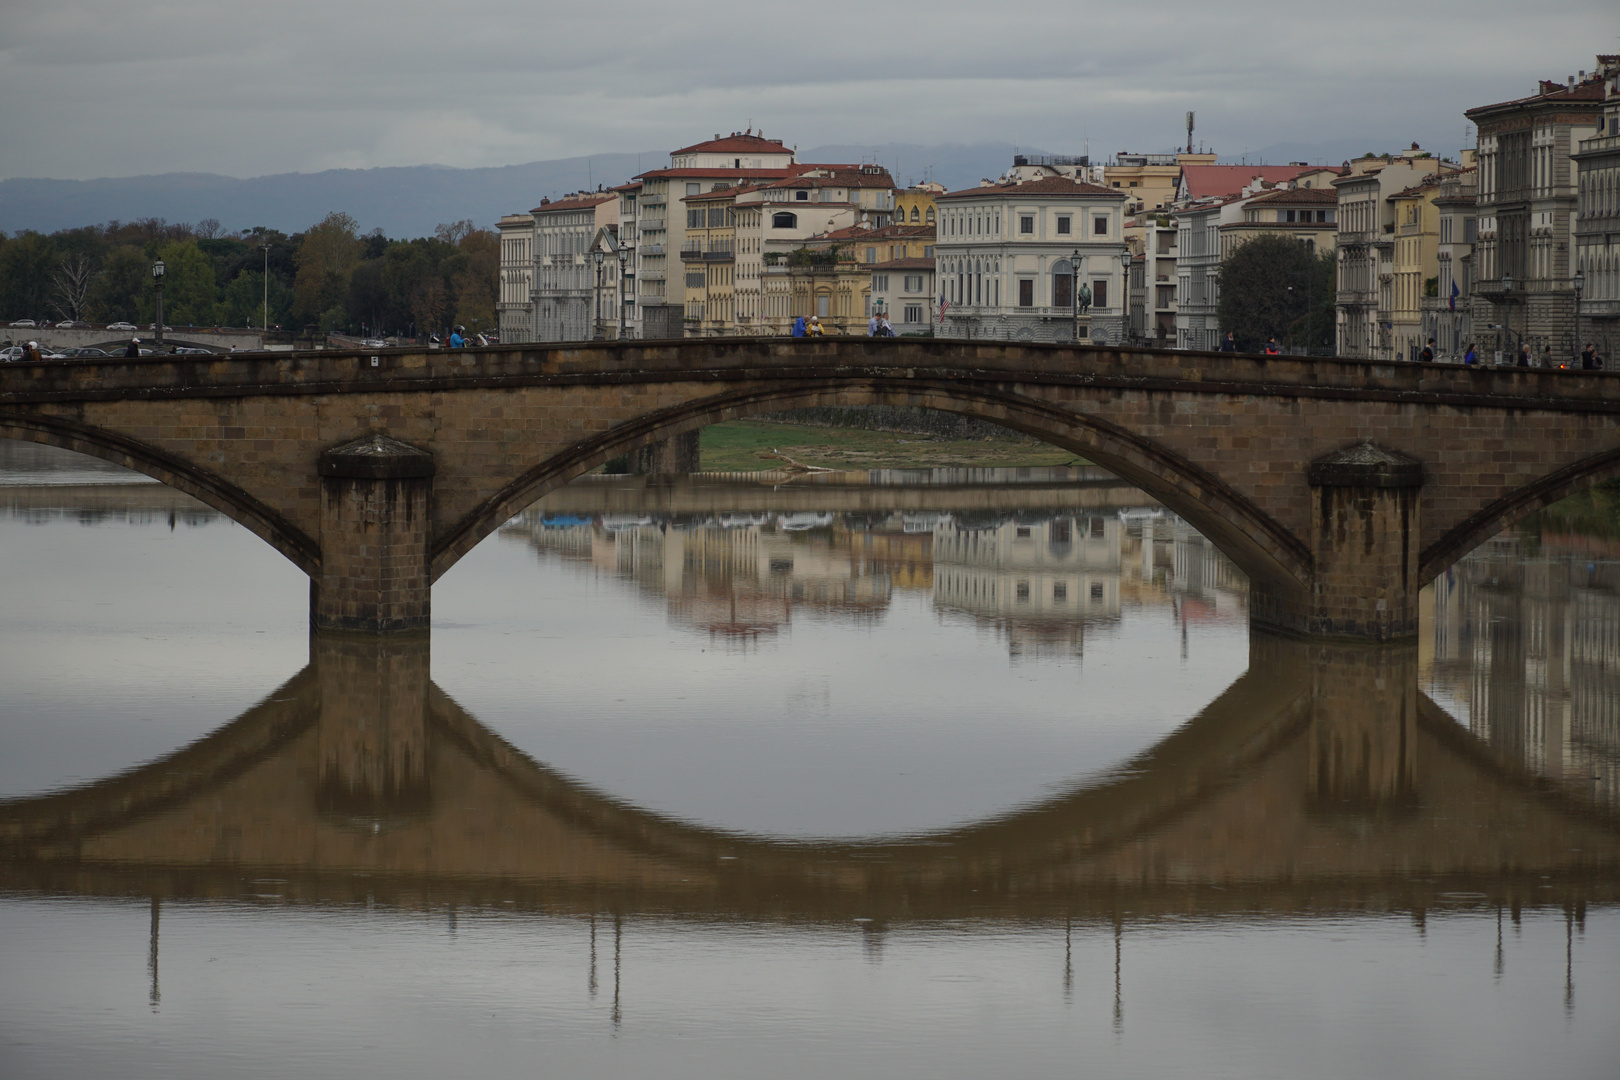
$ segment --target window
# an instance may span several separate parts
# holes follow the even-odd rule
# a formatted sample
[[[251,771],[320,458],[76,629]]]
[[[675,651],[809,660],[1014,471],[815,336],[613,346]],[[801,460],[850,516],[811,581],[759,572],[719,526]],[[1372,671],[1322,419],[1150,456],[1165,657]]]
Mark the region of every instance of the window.
[[[1018,307],[1034,307],[1034,280],[1025,278],[1018,281],[1019,292],[1019,298]]]
[[[705,287],[705,272],[699,271],[697,272],[690,272],[685,275],[686,286],[690,288],[696,288]]]
[[[910,221],[914,223],[919,222],[919,208],[914,205],[910,211]]]
[[[1103,598],[1103,586],[1101,582],[1091,583],[1090,590],[1090,598],[1094,601],[1101,601]]]
[[[1058,308],[1070,308],[1074,305],[1073,289],[1073,278],[1069,271],[1069,265],[1066,261],[1058,264],[1059,270],[1053,274],[1052,305]]]
[[[1062,582],[1058,582],[1053,584],[1052,598],[1055,603],[1066,603],[1067,599],[1067,584]]]
[[[877,262],[877,247],[867,247],[865,251],[866,256],[865,261],[870,264]]]
[[[1026,215],[1020,217],[1020,234],[1025,235],[1030,235],[1034,233],[1035,217]]]
[[[772,228],[792,229],[797,227],[797,219],[796,214],[789,212],[779,212],[772,215]]]
[[[1284,221],[1291,223],[1296,221],[1296,211],[1292,210],[1288,210],[1284,212]]]
[[[809,192],[806,190],[799,190],[795,192],[795,197],[796,201],[809,201]]]
[[[705,215],[703,209],[689,209],[687,212],[687,229],[696,229],[703,228]]]
[[[1092,303],[1095,308],[1106,308],[1108,304],[1107,288],[1108,284],[1108,279],[1094,279],[1092,287]]]
[[[872,280],[872,288],[874,292],[887,292],[889,289],[889,274],[874,274]]]
[[[1058,235],[1071,235],[1071,217],[1067,215],[1059,215],[1056,220],[1056,231]]]
[[[1099,215],[1094,217],[1093,226],[1093,231],[1094,235],[1107,235],[1108,231],[1108,216]]]
[[[909,294],[914,294],[923,291],[923,275],[905,275],[904,280],[904,291]]]
[[[1016,598],[1019,603],[1028,603],[1030,596],[1030,586],[1028,580],[1016,582]]]
[[[922,323],[924,319],[923,309],[922,305],[907,305],[904,309],[904,322],[913,324]]]
[[[701,190],[701,185],[698,183],[686,183],[686,193],[688,196],[700,194]]]
[[[830,296],[824,294],[816,296],[816,315],[821,318],[825,318],[829,317],[830,311]]]
[[[936,214],[934,208],[930,207],[926,212],[926,224],[936,224]]]

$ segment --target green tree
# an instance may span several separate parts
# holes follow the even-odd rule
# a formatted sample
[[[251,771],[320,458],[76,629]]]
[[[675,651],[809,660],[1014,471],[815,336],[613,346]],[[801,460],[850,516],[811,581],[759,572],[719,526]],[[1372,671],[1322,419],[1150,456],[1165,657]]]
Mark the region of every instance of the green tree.
[[[0,248],[0,317],[7,321],[28,318],[39,320],[47,319],[52,309],[53,277],[60,266],[63,254],[52,237],[33,231],[25,231],[15,236]]]
[[[180,241],[172,241],[161,246],[158,253],[165,265],[164,290],[164,320],[173,325],[215,325],[218,320],[217,308],[218,295],[214,262],[199,247],[195,239],[187,238]]]
[[[1221,331],[1233,331],[1240,350],[1257,351],[1273,336],[1281,346],[1308,347],[1311,353],[1331,353],[1333,344],[1334,257],[1330,254],[1319,255],[1304,243],[1282,235],[1263,235],[1241,245],[1223,263],[1220,270],[1218,315]]]
[[[260,327],[265,317],[265,276],[262,270],[249,270],[236,275],[224,289],[219,307],[221,324],[236,327]],[[292,300],[292,290],[272,271],[269,279],[268,302],[268,322],[272,327],[288,322]]]
[[[86,309],[91,319],[101,322],[134,321],[142,325],[150,317],[152,288],[151,261],[140,248],[133,245],[121,245],[112,249],[104,259],[87,300]]]
[[[362,244],[358,237],[358,224],[352,216],[341,212],[333,212],[306,233],[298,249],[293,310],[294,316],[309,322],[317,322],[334,307],[340,307],[348,291],[350,276],[359,259]]]

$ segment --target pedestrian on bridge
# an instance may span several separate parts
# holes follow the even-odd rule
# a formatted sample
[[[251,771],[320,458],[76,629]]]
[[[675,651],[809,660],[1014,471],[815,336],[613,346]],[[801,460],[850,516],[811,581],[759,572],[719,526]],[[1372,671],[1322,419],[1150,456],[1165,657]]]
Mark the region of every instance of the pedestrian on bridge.
[[[796,318],[791,330],[791,336],[797,338],[805,337],[807,334],[806,320],[802,315]]]
[[[1419,362],[1430,363],[1434,362],[1435,358],[1435,339],[1431,337],[1419,354],[1418,358]]]
[[[1474,344],[1471,341],[1467,346],[1463,359],[1463,364],[1472,366],[1477,364],[1477,357]]]
[[[1581,354],[1580,361],[1580,370],[1589,371],[1601,370],[1603,364],[1597,355],[1594,343],[1587,343]]]
[[[1233,331],[1227,331],[1224,337],[1220,342],[1218,351],[1233,353],[1237,351],[1234,335]]]

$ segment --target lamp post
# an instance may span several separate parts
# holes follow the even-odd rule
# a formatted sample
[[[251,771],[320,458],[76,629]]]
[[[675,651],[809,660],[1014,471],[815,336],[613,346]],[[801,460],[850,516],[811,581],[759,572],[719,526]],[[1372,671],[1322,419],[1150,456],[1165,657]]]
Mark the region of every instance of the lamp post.
[[[268,252],[270,248],[269,243],[260,244],[260,249],[263,254],[263,300],[262,333],[267,333],[268,329]]]
[[[155,322],[155,343],[160,349],[163,344],[163,289],[166,266],[160,257],[152,266],[151,271],[154,280],[156,317]]]
[[[1583,269],[1577,269],[1573,277],[1573,285],[1575,296],[1575,304],[1574,319],[1575,337],[1574,348],[1578,351],[1582,346],[1581,337],[1581,306],[1585,280]]]
[[[605,253],[598,245],[592,252],[596,270],[596,278],[594,294],[593,323],[593,340],[604,340],[605,334],[600,316],[600,303],[601,299],[603,266],[605,258]]]
[[[1073,249],[1070,258],[1071,282],[1071,301],[1073,332],[1076,345],[1080,340],[1080,318],[1079,293],[1082,279],[1081,272],[1082,253],[1077,249]]]
[[[1132,285],[1130,274],[1133,258],[1129,248],[1121,251],[1119,257],[1122,275],[1120,291],[1123,319],[1122,339],[1129,341],[1137,337],[1133,320],[1132,297]]]
[[[616,253],[620,268],[618,293],[619,307],[619,339],[623,340],[626,335],[626,311],[625,294],[626,270],[630,252],[628,245],[621,242],[617,248]]]

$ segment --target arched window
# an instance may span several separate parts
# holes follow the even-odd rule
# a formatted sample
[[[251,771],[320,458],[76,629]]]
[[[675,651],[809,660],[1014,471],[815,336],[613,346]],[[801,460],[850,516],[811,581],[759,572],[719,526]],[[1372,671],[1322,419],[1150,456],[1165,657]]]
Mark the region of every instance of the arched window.
[[[796,214],[789,212],[776,212],[772,218],[772,227],[791,229],[797,227],[797,218]]]
[[[919,222],[919,208],[914,204],[910,211],[910,221],[914,223]]]
[[[1060,260],[1054,264],[1052,272],[1052,298],[1051,303],[1054,308],[1072,308],[1074,303],[1073,283],[1074,279],[1072,264],[1067,260]]]
[[[935,208],[929,207],[926,212],[926,224],[935,224],[936,222]]]

